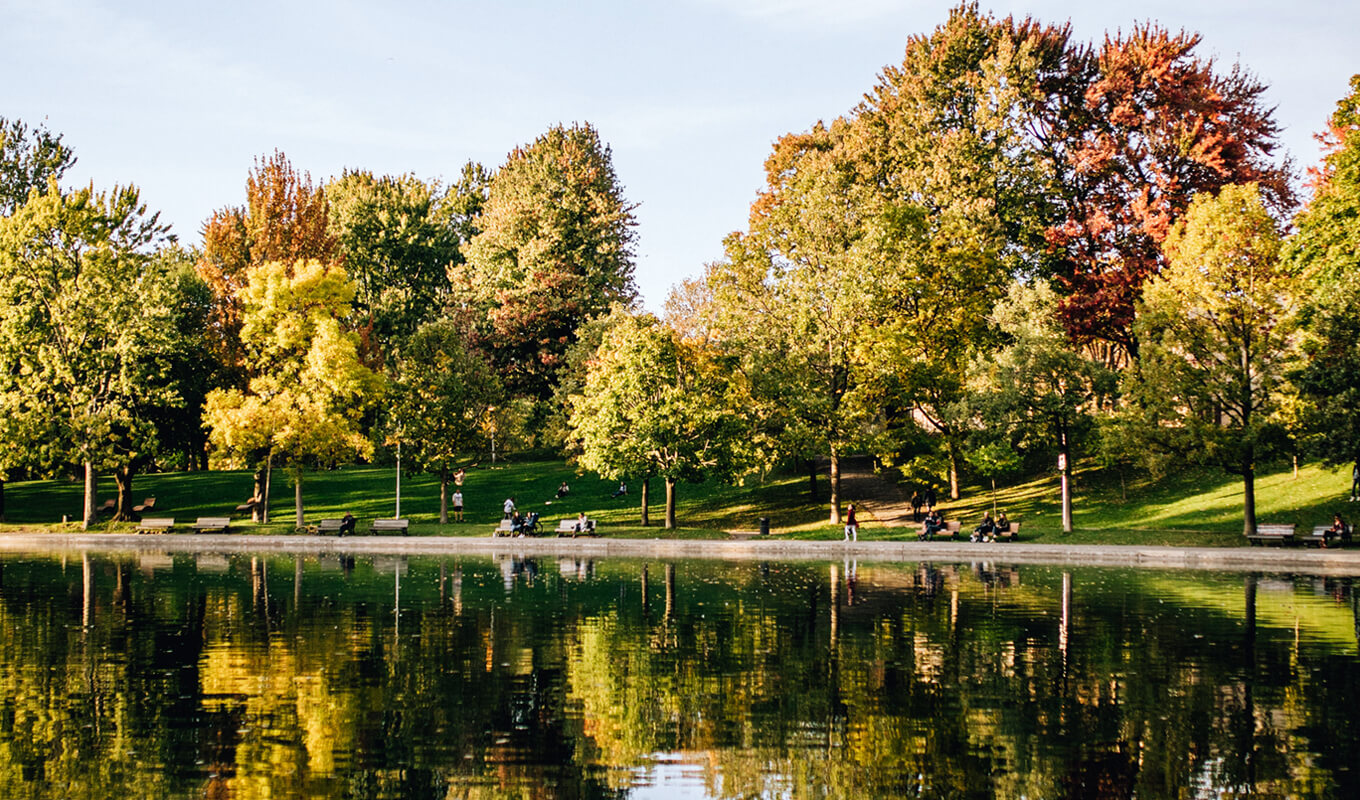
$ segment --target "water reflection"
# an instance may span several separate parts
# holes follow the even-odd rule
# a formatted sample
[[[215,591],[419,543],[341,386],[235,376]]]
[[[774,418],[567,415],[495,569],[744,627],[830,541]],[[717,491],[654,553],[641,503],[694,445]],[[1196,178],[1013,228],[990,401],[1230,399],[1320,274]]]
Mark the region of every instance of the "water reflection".
[[[535,797],[971,797],[1356,797],[1359,604],[1352,579],[967,564],[641,562],[582,558],[384,558],[86,553],[76,559],[0,558],[0,795],[7,797]]]

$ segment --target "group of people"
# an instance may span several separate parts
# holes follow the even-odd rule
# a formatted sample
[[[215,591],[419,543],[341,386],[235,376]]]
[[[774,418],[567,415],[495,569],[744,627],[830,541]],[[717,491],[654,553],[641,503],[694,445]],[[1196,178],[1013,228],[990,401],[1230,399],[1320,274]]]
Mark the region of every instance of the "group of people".
[[[922,509],[925,508],[927,513],[935,508],[937,501],[937,495],[934,487],[926,487],[923,491],[919,489],[913,491],[910,501],[913,513],[913,521],[918,522],[922,522]]]
[[[1319,545],[1324,548],[1328,547],[1328,543],[1334,541],[1340,544],[1349,543],[1351,536],[1351,529],[1340,513],[1334,514],[1332,524],[1324,533],[1323,539]]]
[[[993,542],[998,535],[1009,530],[1010,523],[1003,509],[994,520],[989,512],[984,512],[984,517],[979,525],[970,536],[969,542]]]

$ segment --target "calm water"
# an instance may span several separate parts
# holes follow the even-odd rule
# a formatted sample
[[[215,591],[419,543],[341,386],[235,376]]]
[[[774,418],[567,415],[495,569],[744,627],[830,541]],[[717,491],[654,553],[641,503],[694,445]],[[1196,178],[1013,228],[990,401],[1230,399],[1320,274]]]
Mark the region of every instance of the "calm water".
[[[755,563],[381,558],[91,555],[0,559],[0,798],[888,798],[1350,798],[1359,797],[1360,709],[1355,582],[1349,579],[1067,568],[857,563]]]

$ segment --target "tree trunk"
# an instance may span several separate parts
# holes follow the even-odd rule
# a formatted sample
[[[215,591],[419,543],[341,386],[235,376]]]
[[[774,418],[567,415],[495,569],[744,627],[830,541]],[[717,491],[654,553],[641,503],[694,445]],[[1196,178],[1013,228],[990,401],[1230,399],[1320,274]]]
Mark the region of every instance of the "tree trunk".
[[[301,467],[294,469],[295,501],[295,525],[298,527],[304,527],[304,513],[302,488],[303,480],[303,471]]]
[[[131,520],[133,516],[132,508],[134,504],[132,498],[132,486],[133,470],[130,464],[124,464],[115,469],[114,475],[117,488],[117,497],[115,508],[114,521],[121,521]]]
[[[841,481],[839,455],[833,448],[830,454],[830,525],[840,525],[842,521],[840,502],[840,495]]]
[[[1061,485],[1061,503],[1062,525],[1064,533],[1070,533],[1072,529],[1072,504],[1071,500],[1069,447],[1067,433],[1065,429],[1060,432],[1059,439],[1059,466]]]
[[[948,467],[949,493],[950,499],[956,501],[960,499],[959,474],[959,458],[957,448],[951,443],[946,446],[948,458]]]
[[[1250,535],[1255,533],[1257,524],[1255,510],[1254,471],[1254,466],[1249,458],[1244,460],[1242,472],[1243,476],[1244,501],[1244,534]],[[1252,452],[1249,447],[1248,453]]]
[[[818,499],[818,484],[817,465],[815,459],[810,458],[805,460],[808,468],[809,486],[809,494],[811,502],[816,503]]]
[[[0,480],[0,522],[5,522],[4,484],[4,480]]]
[[[266,494],[265,479],[265,471],[262,469],[257,469],[253,475],[253,497],[259,500],[251,510],[251,518],[253,523],[260,523],[263,518],[264,499]]]
[[[649,477],[644,477],[642,481],[641,490],[641,525],[646,528],[650,523],[649,512]]]
[[[84,482],[82,530],[87,530],[96,522],[97,496],[97,478],[93,464],[87,460],[84,464]]]
[[[665,513],[665,521],[664,528],[667,530],[672,530],[676,527],[675,512],[675,480],[668,476],[665,480],[665,492],[666,496]]]
[[[439,523],[442,525],[448,525],[449,489],[450,474],[447,463],[441,465],[440,480],[440,514]]]
[[[264,492],[261,498],[261,520],[263,524],[269,524],[269,509],[272,475],[272,451],[267,458],[265,473]]]

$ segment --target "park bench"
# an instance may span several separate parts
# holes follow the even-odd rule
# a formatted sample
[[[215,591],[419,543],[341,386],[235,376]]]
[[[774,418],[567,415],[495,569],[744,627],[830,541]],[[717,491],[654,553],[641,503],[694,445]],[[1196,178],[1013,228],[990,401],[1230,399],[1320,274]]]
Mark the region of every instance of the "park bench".
[[[944,520],[945,527],[935,532],[932,536],[928,537],[925,533],[925,526],[923,522],[920,535],[920,539],[935,538],[957,538],[960,531],[962,523],[958,520]]]
[[[1296,524],[1258,524],[1254,533],[1246,535],[1252,545],[1261,544],[1277,544],[1286,545],[1294,542]]]
[[[259,495],[253,497],[234,508],[235,513],[252,513],[261,505],[262,499]]]
[[[510,536],[513,531],[513,521],[508,518],[504,518],[499,523],[497,527],[493,532],[492,536]]]
[[[327,535],[327,534],[342,535],[342,528],[344,524],[344,519],[340,518],[326,518],[319,520],[315,525],[310,525],[305,527],[306,532],[310,534]]]
[[[1303,537],[1301,541],[1306,545],[1323,547],[1327,546],[1327,538],[1330,531],[1330,526],[1324,525],[1314,527],[1311,533]],[[1347,525],[1336,546],[1343,546],[1350,543],[1351,533],[1351,526]]]
[[[229,531],[230,517],[199,517],[195,523],[191,526],[195,533],[207,533],[212,532],[225,533]]]
[[[579,524],[579,520],[574,518],[560,520],[555,532],[560,537],[570,536],[574,537],[583,535],[588,536],[596,536],[596,520],[588,519],[585,522],[585,530],[580,530]]]
[[[144,499],[142,503],[133,507],[133,512],[139,516],[154,509],[156,502],[156,498],[153,496]]]
[[[105,501],[97,510],[97,514],[102,515],[107,513],[112,515],[116,510],[116,500],[111,498]]]
[[[383,518],[374,520],[370,528],[370,533],[374,535],[385,533],[399,533],[403,535],[409,535],[409,519],[392,519]]]
[[[168,532],[173,529],[175,522],[173,518],[143,518],[135,530],[137,533],[160,532]]]
[[[1010,521],[1007,530],[997,532],[994,537],[996,541],[1013,541],[1017,539],[1020,526],[1020,521]]]

